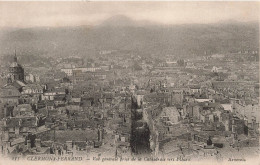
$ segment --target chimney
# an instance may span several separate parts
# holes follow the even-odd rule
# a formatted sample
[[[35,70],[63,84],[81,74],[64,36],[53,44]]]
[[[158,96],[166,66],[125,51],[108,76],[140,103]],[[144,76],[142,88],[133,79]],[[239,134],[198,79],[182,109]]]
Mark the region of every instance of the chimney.
[[[11,147],[11,142],[9,140],[6,144],[6,147],[9,147],[7,148]]]
[[[98,141],[101,141],[102,140],[101,135],[102,137],[101,133],[100,128],[98,128]]]
[[[13,61],[15,62],[19,61],[17,59],[16,53],[16,49],[15,51],[15,55]]]
[[[41,147],[41,140],[39,139],[35,139],[35,144],[37,152],[38,151],[40,151]]]
[[[7,107],[5,105],[4,110],[4,117],[7,117]]]
[[[72,150],[73,146],[73,142],[71,141],[66,141],[67,150]]]
[[[22,124],[22,119],[20,119],[19,122],[19,126],[23,125]]]
[[[100,143],[103,139],[103,128],[102,130],[101,126],[99,126],[98,131],[98,140]]]
[[[31,149],[31,140],[27,140],[27,149]]]
[[[4,137],[3,141],[9,141],[9,132],[4,132]]]
[[[4,126],[7,126],[7,119],[5,117],[4,122]]]
[[[65,128],[66,130],[68,127],[68,126],[67,122],[64,122],[63,125]]]
[[[35,126],[38,126],[39,124],[39,118],[36,116]]]

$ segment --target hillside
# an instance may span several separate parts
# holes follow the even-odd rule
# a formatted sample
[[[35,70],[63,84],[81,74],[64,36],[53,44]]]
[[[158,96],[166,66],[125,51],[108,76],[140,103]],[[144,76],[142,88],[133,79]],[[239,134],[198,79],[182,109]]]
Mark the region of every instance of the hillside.
[[[245,49],[257,50],[259,37],[258,23],[241,23],[237,22],[213,24],[196,24],[174,25],[159,25],[154,23],[143,21],[135,21],[123,16],[116,16],[105,21],[101,24],[97,26],[83,26],[75,27],[53,28],[44,27],[40,28],[14,29],[4,29],[0,30],[0,55],[12,54],[16,48],[18,54],[30,54],[50,56],[71,56],[75,55],[84,56],[91,56],[96,54],[100,50],[122,50],[133,51],[141,55],[149,54],[162,55],[168,54],[183,55],[195,54],[199,55],[206,51],[214,53],[237,51]]]

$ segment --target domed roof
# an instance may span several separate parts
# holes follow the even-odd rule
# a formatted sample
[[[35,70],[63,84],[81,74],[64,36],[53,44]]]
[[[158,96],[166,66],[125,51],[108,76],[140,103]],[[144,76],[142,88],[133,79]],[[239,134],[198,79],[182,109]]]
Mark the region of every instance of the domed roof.
[[[18,65],[16,53],[13,59],[13,61],[10,66],[11,67],[22,67],[19,63]]]
[[[23,67],[21,65],[16,62],[12,62],[10,66],[11,67]]]

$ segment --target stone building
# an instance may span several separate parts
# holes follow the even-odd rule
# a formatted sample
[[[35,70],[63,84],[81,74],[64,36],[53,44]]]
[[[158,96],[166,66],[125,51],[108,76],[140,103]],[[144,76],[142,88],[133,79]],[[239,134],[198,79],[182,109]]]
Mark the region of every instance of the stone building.
[[[9,69],[9,76],[11,79],[13,83],[15,81],[18,80],[23,82],[24,80],[24,71],[23,67],[19,64],[17,60],[17,56],[15,55],[13,59],[13,61],[10,66]]]

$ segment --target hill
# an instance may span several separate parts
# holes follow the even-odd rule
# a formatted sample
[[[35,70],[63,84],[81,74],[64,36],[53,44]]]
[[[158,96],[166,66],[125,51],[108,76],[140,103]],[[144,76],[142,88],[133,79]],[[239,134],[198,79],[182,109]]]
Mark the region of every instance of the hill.
[[[12,54],[16,48],[18,54],[31,54],[49,56],[93,56],[100,50],[109,50],[132,51],[141,55],[149,54],[162,55],[168,54],[183,55],[187,55],[194,54],[199,55],[206,51],[213,53],[229,52],[238,51],[245,49],[252,50],[258,50],[259,32],[258,23],[244,23],[238,22],[211,24],[195,24],[173,25],[162,25],[146,21],[136,21],[124,16],[115,16],[105,21],[99,25],[95,26],[83,26],[75,27],[53,28],[46,27],[38,28],[16,29],[0,29],[0,45],[1,55]]]

